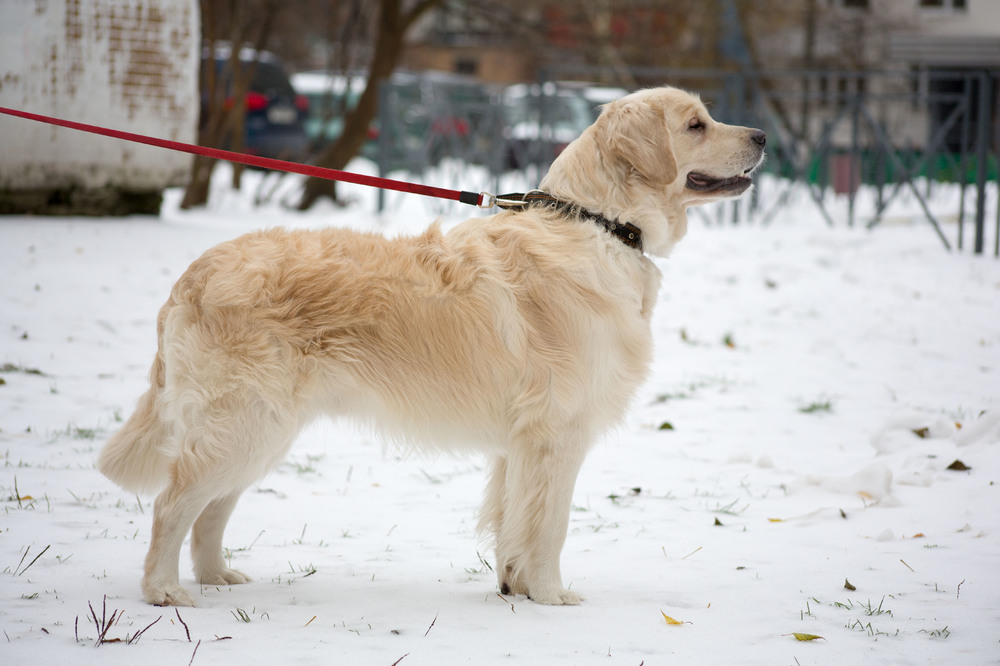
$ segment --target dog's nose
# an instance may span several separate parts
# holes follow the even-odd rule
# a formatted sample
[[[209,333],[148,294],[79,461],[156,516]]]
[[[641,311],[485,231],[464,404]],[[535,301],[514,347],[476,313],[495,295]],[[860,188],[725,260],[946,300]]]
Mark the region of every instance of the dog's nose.
[[[762,148],[766,145],[766,133],[761,130],[754,130],[751,134],[751,139]]]

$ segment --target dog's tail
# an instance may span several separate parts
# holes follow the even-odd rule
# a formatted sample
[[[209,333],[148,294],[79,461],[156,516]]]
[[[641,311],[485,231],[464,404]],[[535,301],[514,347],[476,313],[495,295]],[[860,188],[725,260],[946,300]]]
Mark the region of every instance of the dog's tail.
[[[170,425],[162,419],[160,413],[160,402],[164,384],[165,367],[161,353],[157,351],[150,373],[150,388],[139,400],[135,411],[121,429],[113,435],[101,451],[98,461],[99,471],[124,489],[139,493],[155,493],[165,485],[169,478],[169,459],[165,452]]]

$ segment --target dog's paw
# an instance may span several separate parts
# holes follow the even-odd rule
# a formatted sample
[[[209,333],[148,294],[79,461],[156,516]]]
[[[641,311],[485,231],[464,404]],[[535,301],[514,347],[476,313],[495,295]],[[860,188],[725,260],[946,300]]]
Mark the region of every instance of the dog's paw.
[[[185,590],[180,585],[157,586],[144,585],[144,595],[145,599],[149,604],[157,606],[186,606],[191,607],[195,606],[194,598]]]
[[[229,568],[224,568],[200,574],[198,578],[203,585],[231,585],[248,583],[252,580],[250,576],[240,571]]]
[[[571,590],[565,589],[560,586],[553,586],[549,587],[543,587],[537,590],[533,589],[527,595],[531,600],[537,603],[549,605],[578,605],[585,599],[581,595]]]

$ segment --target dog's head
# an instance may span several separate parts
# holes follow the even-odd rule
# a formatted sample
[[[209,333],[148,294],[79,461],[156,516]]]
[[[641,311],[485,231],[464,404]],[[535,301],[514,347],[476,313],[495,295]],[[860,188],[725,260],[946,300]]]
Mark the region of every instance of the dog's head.
[[[651,254],[665,256],[686,232],[686,207],[739,196],[751,186],[750,174],[764,159],[765,133],[759,130],[727,125],[714,121],[699,97],[675,88],[665,87],[635,92],[607,105],[596,122],[560,155],[541,184],[541,189],[613,219],[631,222],[642,229],[646,248]]]

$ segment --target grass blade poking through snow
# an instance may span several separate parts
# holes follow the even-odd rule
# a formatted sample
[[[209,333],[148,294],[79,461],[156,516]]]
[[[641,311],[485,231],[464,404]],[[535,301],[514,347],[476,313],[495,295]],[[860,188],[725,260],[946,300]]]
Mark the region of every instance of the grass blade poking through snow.
[[[46,552],[50,547],[50,545],[47,545],[29,564],[22,569],[15,575],[19,576],[23,575],[25,571],[33,565]],[[30,545],[25,553],[25,557],[22,557],[22,563],[27,554],[28,550],[30,550]]]

